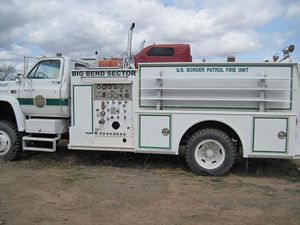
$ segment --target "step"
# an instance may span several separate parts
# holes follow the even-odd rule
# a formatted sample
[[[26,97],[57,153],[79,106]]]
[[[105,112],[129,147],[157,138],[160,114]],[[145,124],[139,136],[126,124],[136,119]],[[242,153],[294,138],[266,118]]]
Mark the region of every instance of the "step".
[[[30,141],[38,141],[49,142],[53,142],[54,139],[58,140],[57,137],[53,138],[43,138],[37,137],[25,136],[24,135],[23,140]]]
[[[51,148],[47,148],[33,147],[23,147],[23,150],[30,151],[34,151],[49,152],[54,152],[57,151]]]
[[[34,151],[51,152],[55,152],[56,150],[56,142],[61,139],[61,136],[59,134],[58,136],[51,138],[42,137],[26,136],[23,137],[22,142],[23,150]],[[45,148],[41,147],[27,146],[26,143],[27,141],[42,142],[48,142],[52,143],[52,148],[46,147]]]

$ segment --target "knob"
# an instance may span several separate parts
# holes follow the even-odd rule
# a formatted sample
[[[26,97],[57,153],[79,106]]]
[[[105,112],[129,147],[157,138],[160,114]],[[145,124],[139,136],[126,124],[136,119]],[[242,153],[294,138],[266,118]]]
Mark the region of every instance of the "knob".
[[[105,111],[101,111],[100,114],[101,116],[105,116]]]
[[[130,94],[129,96],[129,93],[126,92],[124,96],[126,97],[124,98],[129,98]]]
[[[164,128],[163,130],[162,128],[162,133],[164,136],[168,136],[170,134],[170,130],[168,128]]]
[[[100,124],[104,124],[105,122],[104,118],[103,120],[102,118],[99,122]]]
[[[282,131],[281,130],[278,134],[278,138],[281,139],[285,139],[287,136],[286,132]]]

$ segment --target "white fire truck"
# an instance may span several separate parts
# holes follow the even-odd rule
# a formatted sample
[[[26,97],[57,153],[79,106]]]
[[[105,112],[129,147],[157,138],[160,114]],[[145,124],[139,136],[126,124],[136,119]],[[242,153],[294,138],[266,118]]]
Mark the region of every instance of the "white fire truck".
[[[15,81],[0,81],[0,160],[14,160],[22,150],[55,152],[57,141],[67,136],[69,140],[68,149],[75,150],[121,151],[140,153],[169,154],[179,155],[179,148],[183,149],[187,163],[195,173],[207,175],[222,175],[229,171],[239,153],[245,158],[276,158],[293,159],[300,158],[300,95],[299,91],[300,79],[299,67],[287,57],[281,62],[245,63],[141,63],[138,69],[120,69],[93,67],[83,61],[61,57],[41,58],[23,75]]]

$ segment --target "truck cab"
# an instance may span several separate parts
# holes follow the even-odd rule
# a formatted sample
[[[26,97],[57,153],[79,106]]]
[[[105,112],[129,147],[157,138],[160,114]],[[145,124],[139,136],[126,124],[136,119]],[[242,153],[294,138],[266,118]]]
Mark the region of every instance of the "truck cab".
[[[68,72],[64,70],[71,66],[70,63],[72,62],[63,58],[45,58],[38,61],[28,72],[25,76],[20,85],[18,99],[22,109],[25,115],[32,117],[38,116],[41,117],[47,116],[48,117],[69,117],[68,102],[68,94],[69,88],[67,76]]]
[[[22,111],[26,117],[57,117],[68,118],[70,114],[69,100],[70,96],[70,83],[69,70],[87,67],[86,63],[74,60],[67,57],[59,57],[49,58],[43,57],[37,61],[34,65],[30,67],[28,71],[16,81],[7,82],[8,87],[6,92],[1,92],[0,95],[9,95],[15,97],[19,103]]]
[[[70,95],[71,91],[70,78],[70,71],[76,69],[89,67],[87,63],[66,57],[54,57],[52,58],[42,57],[27,70],[24,69],[24,73],[19,75],[15,81],[1,81],[0,84],[0,141],[1,145],[0,152],[0,158],[3,157],[8,160],[15,158],[17,154],[23,146],[23,150],[50,151],[55,151],[56,145],[56,141],[60,139],[62,134],[67,133],[70,115]],[[49,142],[52,143],[52,147],[43,148],[44,144]],[[16,145],[13,151],[8,152],[12,145]],[[29,143],[35,143],[33,146],[29,146]],[[28,67],[24,63],[24,68]],[[8,139],[9,136],[14,138]],[[20,139],[21,135],[24,138]],[[43,144],[36,144],[38,142]],[[28,136],[23,136],[25,134]]]

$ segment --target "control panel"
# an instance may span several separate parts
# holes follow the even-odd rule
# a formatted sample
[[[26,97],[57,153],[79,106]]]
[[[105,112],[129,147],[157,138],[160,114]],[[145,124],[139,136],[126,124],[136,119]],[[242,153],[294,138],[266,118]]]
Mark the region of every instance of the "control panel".
[[[132,100],[132,85],[130,84],[96,84],[94,88],[94,99],[97,100],[113,100],[111,99],[118,100]]]
[[[93,87],[94,90],[93,115],[94,134],[99,136],[108,138],[115,137],[113,138],[119,137],[121,142],[125,143],[133,138],[132,127],[132,84],[124,83],[126,84],[118,83],[106,83],[104,84],[95,84]]]

